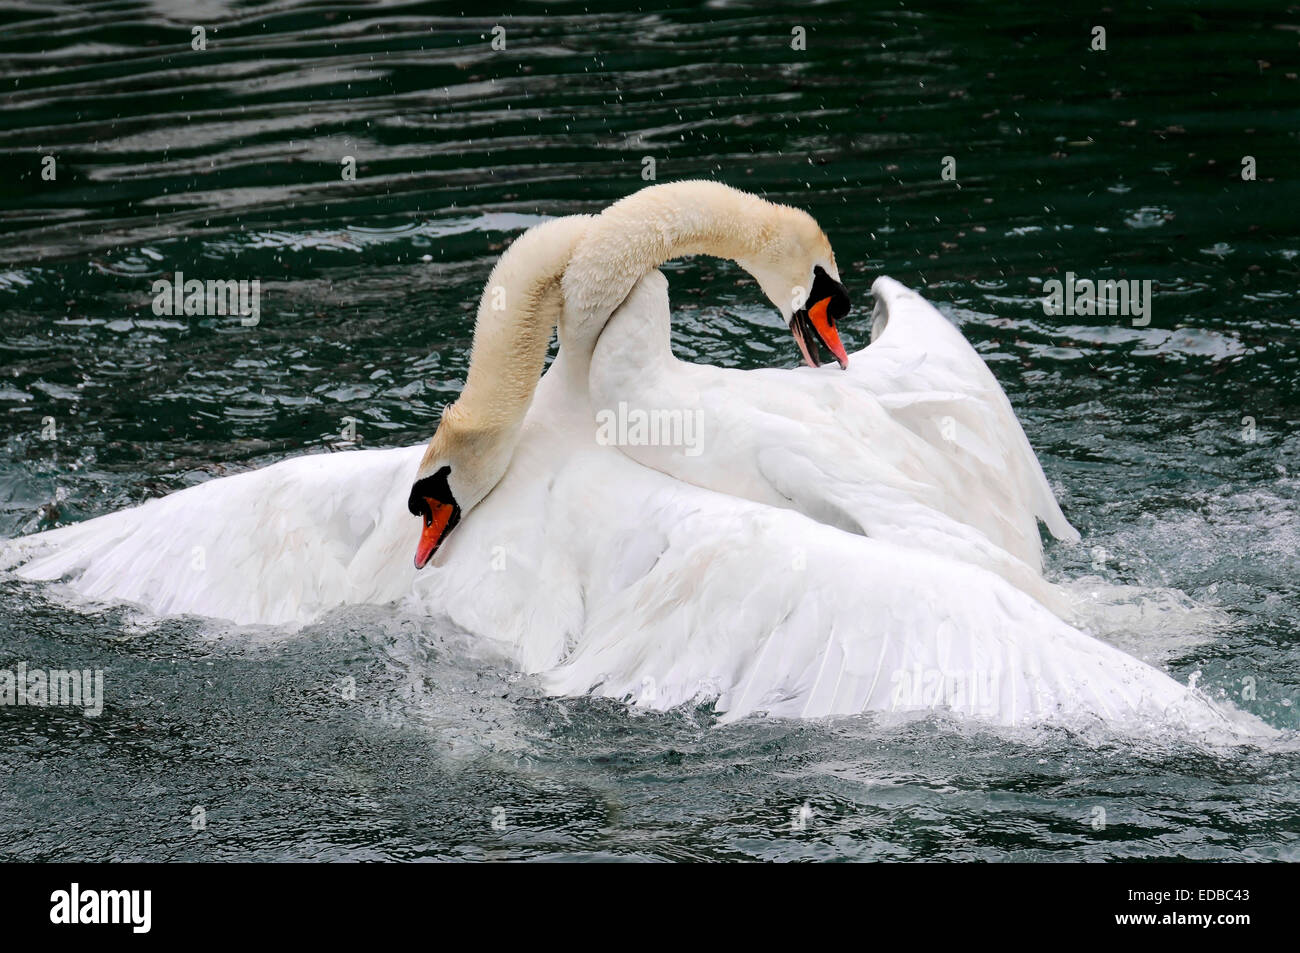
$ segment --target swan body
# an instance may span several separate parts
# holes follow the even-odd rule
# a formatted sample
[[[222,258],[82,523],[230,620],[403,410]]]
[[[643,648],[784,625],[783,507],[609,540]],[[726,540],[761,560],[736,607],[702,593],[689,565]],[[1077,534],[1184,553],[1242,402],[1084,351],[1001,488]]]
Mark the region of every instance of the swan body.
[[[828,241],[810,218],[714,183],[687,182],[643,189],[585,223],[563,275],[564,315],[559,327],[566,352],[587,358],[592,410],[607,419],[625,408],[700,425],[694,441],[619,440],[620,449],[639,462],[690,483],[771,505],[789,507],[838,528],[958,557],[991,570],[1058,611],[1069,611],[1063,594],[1043,580],[1039,518],[1060,538],[1077,541],[1078,535],[1065,519],[1001,387],[964,337],[922,298],[887,277],[876,281],[872,344],[848,360],[832,321],[826,331],[847,372],[818,368],[797,375],[775,370],[741,371],[678,361],[671,352],[667,283],[656,267],[670,257],[701,253],[730,258],[749,271],[788,321],[809,363],[809,341],[796,330],[819,296],[842,293],[841,316],[849,306]]]

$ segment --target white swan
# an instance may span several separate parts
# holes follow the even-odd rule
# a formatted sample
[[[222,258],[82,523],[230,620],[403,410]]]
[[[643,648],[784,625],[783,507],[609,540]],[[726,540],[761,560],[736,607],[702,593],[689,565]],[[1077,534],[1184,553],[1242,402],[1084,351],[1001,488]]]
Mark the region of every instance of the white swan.
[[[1156,670],[1080,633],[993,574],[952,560],[843,532],[794,512],[687,485],[594,442],[586,361],[562,351],[532,395],[546,340],[561,306],[558,279],[587,223],[567,218],[530,230],[502,257],[488,285],[505,289],[508,311],[493,313],[484,294],[468,385],[430,443],[416,488],[454,491],[465,518],[418,580],[409,556],[415,536],[405,492],[422,448],[301,458],[195,487],[124,511],[12,543],[27,578],[67,579],[84,595],[137,601],[158,612],[190,612],[248,621],[302,620],[340,603],[407,597],[504,646],[555,693],[596,692],[663,709],[708,694],[730,720],[758,710],[794,716],[949,707],[1004,724],[1090,718],[1139,727],[1157,723],[1210,734],[1268,733],[1238,713],[1226,713]]]
[[[1051,606],[1063,608],[1062,596],[1041,579],[1040,518],[1057,537],[1074,541],[1079,536],[1064,518],[1006,397],[988,369],[960,333],[919,296],[888,278],[877,280],[873,344],[848,359],[835,326],[850,307],[827,240],[810,217],[716,183],[682,182],[646,188],[615,204],[591,221],[563,277],[566,305],[560,336],[569,355],[591,353],[590,388],[597,420],[624,422],[628,413],[675,423],[674,440],[619,440],[620,449],[641,463],[696,485],[791,509],[847,530],[943,553],[989,568]],[[694,252],[729,258],[751,271],[789,323],[809,364],[821,341],[849,371],[741,371],[683,362],[672,356],[666,280],[655,269],[666,260]],[[690,441],[681,440],[682,422],[700,425]],[[771,262],[807,264],[781,273]]]
[[[563,270],[563,320],[558,323],[563,360],[556,362],[574,398],[586,404],[594,346],[613,315],[648,273],[670,258],[705,253],[734,260],[746,268],[787,320],[805,358],[811,364],[820,343],[826,345],[844,366],[848,362],[835,324],[850,308],[827,237],[808,214],[713,182],[690,181],[648,187],[611,206],[596,218],[575,219],[568,231],[570,258]],[[463,516],[492,490],[509,461],[519,424],[504,422],[510,415],[493,404],[482,408],[471,365],[466,393],[444,418],[426,453],[410,497],[411,512],[424,515],[426,528],[416,555],[416,566],[424,565]],[[518,348],[524,372],[486,386],[501,387],[511,412],[524,405],[545,356],[546,337],[534,337]],[[489,279],[488,292],[499,307],[480,318],[489,321],[509,313],[498,304],[509,299],[507,274]],[[719,463],[724,483],[729,469],[748,479],[754,461],[723,452]],[[458,469],[443,462],[454,450],[463,462]],[[491,368],[504,366],[495,351],[486,361]],[[629,308],[635,321],[646,311],[633,302]],[[661,320],[666,333],[668,317],[665,299]],[[759,434],[757,440],[768,443],[777,435]],[[700,482],[730,493],[732,487]],[[633,350],[631,361],[642,360]]]

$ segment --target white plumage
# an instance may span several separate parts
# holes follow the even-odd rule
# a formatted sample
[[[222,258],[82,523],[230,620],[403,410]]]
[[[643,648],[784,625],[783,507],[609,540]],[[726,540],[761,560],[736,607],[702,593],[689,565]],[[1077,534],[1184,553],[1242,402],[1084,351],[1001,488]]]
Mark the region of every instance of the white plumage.
[[[1270,729],[1237,711],[1226,711],[1166,675],[1074,629],[993,573],[932,552],[849,533],[795,512],[689,485],[595,444],[586,421],[587,399],[567,386],[563,353],[540,384],[506,477],[459,527],[432,565],[417,575],[409,559],[419,528],[404,507],[404,495],[422,447],[307,456],[196,486],[137,507],[8,544],[27,562],[17,571],[29,579],[64,579],[84,596],[134,601],[157,613],[192,613],[260,623],[306,622],[341,604],[404,600],[495,642],[554,694],[602,694],[656,710],[713,697],[726,721],[757,713],[806,718],[873,711],[953,710],[1000,725],[1105,722],[1114,729],[1142,730],[1155,725],[1223,738],[1265,737]]]
[[[556,694],[598,693],[660,710],[710,697],[728,721],[759,712],[794,717],[946,709],[1002,725],[1096,722],[1141,732],[1158,725],[1222,739],[1265,738],[1271,729],[1066,624],[1045,606],[1057,597],[1040,576],[1039,519],[1061,538],[1074,539],[1003,392],[962,335],[918,296],[887,277],[877,280],[873,344],[852,356],[849,369],[737,372],[679,363],[669,353],[665,281],[654,269],[677,248],[662,229],[677,228],[688,251],[727,241],[773,299],[818,267],[835,277],[828,242],[807,216],[717,186],[682,183],[648,189],[652,227],[624,246],[609,225],[636,221],[637,204],[625,199],[584,244],[592,219],[564,219],[533,229],[515,242],[489,278],[514,309],[497,315],[484,291],[467,389],[429,446],[308,456],[208,483],[77,525],[6,543],[6,564],[28,579],[62,580],[86,598],[133,601],[158,614],[192,613],[248,623],[304,624],[343,604],[405,602],[495,643]],[[703,411],[707,452],[691,458],[675,448],[602,447],[596,439],[593,410],[627,399]],[[465,516],[421,573],[411,565],[421,524],[407,512],[407,490],[442,471]],[[559,357],[532,391],[548,333],[564,306]],[[641,246],[642,256],[602,284],[603,271]],[[611,319],[573,303],[623,302]],[[752,235],[736,237],[750,211],[769,220]],[[696,206],[708,198],[722,202],[723,218],[710,218]]]
[[[1065,519],[1004,393],[968,341],[926,301],[889,277],[876,280],[873,344],[853,354],[846,372],[835,367],[742,371],[684,362],[671,355],[667,281],[657,270],[643,277],[603,331],[594,351],[590,373],[592,405],[600,411],[622,403],[642,409],[699,414],[698,444],[621,446],[622,451],[643,464],[696,485],[802,512],[815,520],[875,538],[945,554],[992,570],[1046,604],[1061,610],[1064,597],[1041,578],[1040,519],[1060,538],[1076,541],[1079,535]]]

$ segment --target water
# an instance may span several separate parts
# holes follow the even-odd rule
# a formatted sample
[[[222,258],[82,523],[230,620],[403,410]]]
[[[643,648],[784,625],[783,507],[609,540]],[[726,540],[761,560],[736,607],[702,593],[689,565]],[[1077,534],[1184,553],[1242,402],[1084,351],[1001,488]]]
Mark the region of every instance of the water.
[[[30,533],[301,452],[327,452],[351,416],[365,447],[423,442],[463,379],[474,306],[496,253],[537,216],[593,211],[642,184],[643,156],[655,157],[660,180],[711,176],[809,209],[829,233],[861,318],[843,329],[849,349],[866,342],[870,279],[885,272],[921,290],[963,328],[1005,387],[1084,543],[1049,548],[1050,572],[1097,605],[1090,622],[1101,635],[1287,730],[1299,728],[1300,531],[1297,106],[1300,17],[1273,4],[1180,4],[1071,17],[1033,3],[937,4],[928,12],[830,2],[791,15],[779,5],[716,3],[702,10],[637,11],[601,3],[505,19],[507,50],[489,50],[494,24],[441,5],[200,2],[0,5],[0,308],[0,536]],[[721,858],[979,859],[1300,858],[1300,765],[1292,736],[1270,750],[1222,750],[1058,732],[997,732],[934,718],[894,725],[867,717],[808,723],[755,720],[713,729],[708,710],[643,715],[605,701],[554,699],[445,624],[376,606],[343,611],[295,635],[67,602],[58,589],[0,579],[0,663],[104,668],[110,702],[98,720],[61,709],[0,709],[0,856],[32,859]],[[794,364],[788,332],[736,267],[707,261],[671,265],[678,353],[729,367]],[[153,315],[151,281],[177,270],[196,277],[261,278],[261,324]],[[1151,322],[1042,314],[1042,282],[1066,273],[1158,281]],[[1108,26],[1106,52],[1088,50],[1095,24]],[[207,25],[207,51],[189,49],[193,25]],[[795,25],[808,29],[808,51],[789,48]],[[53,154],[58,178],[41,180],[41,156]],[[956,160],[957,182],[939,178],[943,156]],[[357,158],[356,181],[340,178],[344,155]],[[1258,180],[1241,180],[1244,155],[1256,159]]]

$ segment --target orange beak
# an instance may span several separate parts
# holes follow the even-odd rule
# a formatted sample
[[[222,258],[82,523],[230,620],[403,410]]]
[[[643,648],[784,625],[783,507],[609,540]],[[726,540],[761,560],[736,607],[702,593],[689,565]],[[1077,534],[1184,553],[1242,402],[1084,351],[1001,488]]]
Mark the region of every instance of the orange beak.
[[[425,496],[425,501],[428,507],[424,515],[424,522],[414,561],[416,570],[422,569],[431,559],[450,530],[454,526],[458,515],[454,504],[444,503]]]
[[[843,369],[848,367],[848,355],[841,341],[836,327],[828,314],[828,307],[831,301],[829,297],[817,302],[808,309],[808,317],[822,342],[832,354]]]

